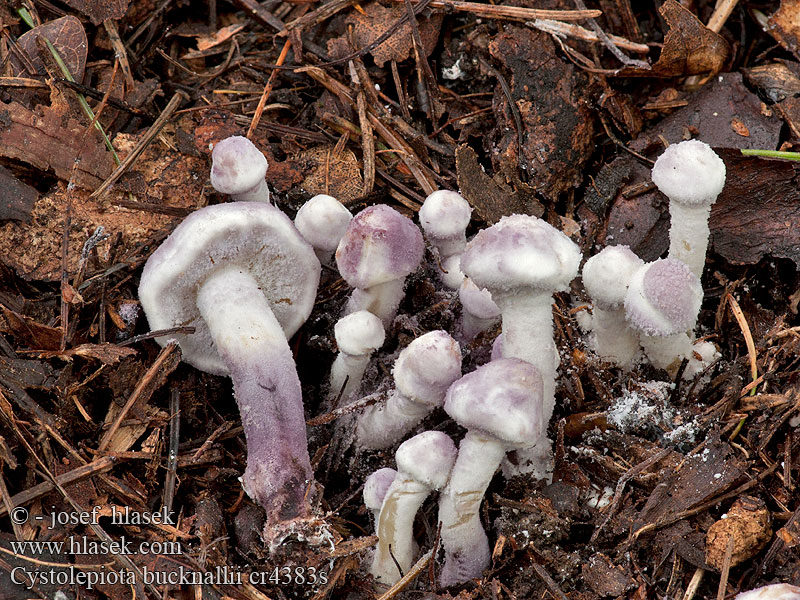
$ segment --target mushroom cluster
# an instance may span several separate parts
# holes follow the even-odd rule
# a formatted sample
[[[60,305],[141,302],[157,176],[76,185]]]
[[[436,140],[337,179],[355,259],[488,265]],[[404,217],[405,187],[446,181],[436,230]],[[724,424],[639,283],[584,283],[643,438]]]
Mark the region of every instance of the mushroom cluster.
[[[378,404],[354,403],[362,389],[378,387],[372,376],[362,382],[375,352],[388,364],[393,346],[378,353],[395,329],[407,277],[418,269],[425,251],[421,229],[409,218],[387,205],[369,206],[354,216],[332,196],[311,197],[293,221],[269,202],[263,155],[246,138],[228,138],[214,147],[213,186],[238,201],[200,209],[183,221],[149,259],[142,274],[139,296],[152,329],[194,327],[194,333],[156,338],[162,344],[176,338],[185,361],[208,373],[231,376],[249,450],[242,487],[267,513],[267,526],[308,516],[314,476],[308,451],[302,391],[288,340],[308,318],[316,298],[322,264],[333,257],[342,279],[354,289],[333,329],[338,349],[329,376],[329,400],[341,398],[356,415],[354,428],[359,453],[396,447],[396,469],[380,468],[364,484],[364,503],[375,516],[378,540],[370,570],[379,583],[393,584],[410,568],[418,550],[413,535],[414,516],[430,494],[439,490],[439,517],[445,562],[438,582],[447,587],[480,577],[490,562],[489,542],[480,520],[482,498],[501,462],[507,475],[522,474],[549,481],[553,473],[552,450],[546,431],[554,409],[560,355],[554,339],[553,294],[568,291],[580,268],[582,254],[577,244],[547,221],[528,215],[508,215],[466,241],[472,208],[455,192],[440,190],[427,197],[418,218],[431,246],[445,295],[462,306],[454,311],[454,336],[465,345],[500,318],[503,326],[489,361],[462,375],[462,348],[448,331],[415,329],[416,338],[399,350],[391,375],[394,386]],[[670,257],[646,264],[626,246],[608,247],[586,261],[581,274],[586,292],[592,297],[594,349],[599,357],[630,369],[642,351],[652,365],[673,375],[681,361],[692,357],[695,327],[703,296],[700,280],[706,252],[709,208],[724,184],[724,165],[705,144],[685,142],[667,150],[653,169],[653,181],[669,196],[672,218]],[[465,431],[457,445],[445,432],[415,430],[438,407]],[[698,164],[715,173],[692,192],[685,191],[686,181],[697,176]]]

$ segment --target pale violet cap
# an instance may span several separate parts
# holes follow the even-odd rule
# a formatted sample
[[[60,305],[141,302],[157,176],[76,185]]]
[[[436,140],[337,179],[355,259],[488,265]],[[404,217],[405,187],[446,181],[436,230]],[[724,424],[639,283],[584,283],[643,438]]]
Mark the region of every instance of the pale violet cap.
[[[457,449],[451,438],[441,431],[425,431],[403,442],[396,451],[395,457],[399,473],[405,473],[416,481],[424,484],[434,490],[438,490],[446,485],[457,456]]]
[[[618,307],[622,305],[633,273],[644,264],[643,260],[630,250],[628,246],[608,246],[587,260],[583,267],[582,276],[584,287],[595,304],[600,308],[607,309]]]
[[[385,332],[381,320],[370,312],[363,310],[354,312],[339,319],[334,327],[334,334],[339,350],[349,355],[360,356],[366,355],[383,345],[385,338]]]
[[[336,253],[336,261],[340,274],[352,287],[366,289],[375,285],[402,278],[416,269],[421,262],[424,251],[424,243],[418,227],[409,219],[387,205],[376,205],[364,209],[353,218],[339,244]]]
[[[404,395],[412,400],[434,406],[440,406],[449,386],[461,376],[462,356],[459,344],[444,330],[436,330],[418,337],[402,350],[392,370],[396,388]]]
[[[530,363],[514,358],[501,358],[492,361],[467,374],[451,385],[446,394],[444,409],[456,422],[469,430],[477,430],[496,438],[510,447],[530,446],[535,437],[542,429],[543,382],[539,371]]]
[[[445,239],[464,236],[464,232],[469,224],[472,210],[468,202],[457,192],[446,190],[439,190],[432,193],[426,198],[419,211],[419,219],[423,229],[432,240]]]
[[[387,491],[397,475],[397,470],[386,467],[377,470],[368,476],[363,489],[363,498],[365,506],[371,510],[379,510]]]
[[[321,268],[313,249],[302,237],[285,214],[270,204],[261,202],[235,202],[205,207],[190,214],[153,253],[145,264],[139,285],[139,297],[152,331],[188,325],[195,328],[194,334],[172,334],[156,340],[163,345],[172,338],[180,343],[183,360],[200,370],[219,375],[228,375],[228,369],[218,355],[210,333],[197,308],[196,297],[201,283],[216,269],[234,265],[246,270],[256,281],[269,302],[273,312],[288,338],[306,321],[313,307],[319,282]]]
[[[469,278],[465,276],[458,290],[460,300],[465,310],[474,316],[480,319],[490,319],[499,317],[501,313],[499,308],[493,300],[490,292],[484,288],[480,288]]]
[[[263,182],[268,166],[267,160],[261,152],[248,138],[241,136],[232,136],[222,140],[215,145],[212,151],[211,183],[214,188],[221,193],[233,195],[237,195],[256,188]]]
[[[306,240],[316,248],[325,251],[331,252],[335,251],[349,224],[353,217],[349,210],[340,202],[332,196],[321,194],[313,197],[306,201],[298,211],[295,218],[295,225]]]
[[[672,201],[687,205],[712,204],[724,187],[726,175],[725,164],[709,145],[698,140],[688,140],[675,144],[671,144],[657,159],[651,173],[652,182]]]
[[[461,258],[461,268],[465,275],[471,278],[477,286],[489,289],[493,294],[496,290],[509,291],[521,287],[530,287],[543,290],[564,291],[577,273],[581,259],[580,248],[564,234],[542,220],[529,215],[512,215],[504,217],[496,224],[479,232],[468,244]]]
[[[693,274],[687,265],[680,260],[667,258],[658,260],[640,267],[633,275],[624,302],[627,320],[632,327],[650,336],[666,336],[684,332],[694,324],[702,302],[703,292],[699,278]]]

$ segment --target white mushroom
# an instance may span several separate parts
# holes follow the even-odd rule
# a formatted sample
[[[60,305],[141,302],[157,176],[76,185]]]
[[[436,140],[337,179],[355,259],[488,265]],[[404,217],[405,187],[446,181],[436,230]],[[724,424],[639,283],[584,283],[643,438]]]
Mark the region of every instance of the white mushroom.
[[[388,490],[397,475],[397,470],[388,467],[379,469],[369,475],[364,485],[363,494],[364,503],[368,510],[372,513],[376,529],[382,504]]]
[[[468,202],[458,193],[447,190],[438,190],[428,196],[419,211],[419,217],[421,225],[430,244],[437,248],[441,267],[440,272],[443,282],[452,289],[457,289],[463,277],[459,268],[459,256],[463,251],[466,245],[466,230],[469,224],[472,210]]]
[[[329,195],[321,194],[313,197],[304,203],[298,211],[294,221],[297,228],[306,240],[313,246],[318,258],[322,264],[329,264],[338,245],[353,217],[349,210],[338,200]]]
[[[242,136],[232,136],[218,142],[212,151],[211,184],[218,192],[231,195],[232,199],[236,201],[246,201],[269,202],[270,196],[265,180],[265,176],[268,166],[266,158],[250,140]]]
[[[469,341],[482,331],[486,330],[493,325],[500,319],[501,313],[499,308],[493,300],[488,290],[480,288],[468,277],[464,277],[458,290],[460,300],[462,307],[462,313],[459,327],[462,340]]]
[[[431,491],[436,491],[446,484],[455,460],[457,451],[453,442],[446,434],[436,431],[426,431],[411,438],[399,446],[395,456],[397,465],[397,475],[387,491],[381,508],[377,530],[379,541],[374,554],[370,572],[381,584],[392,585],[402,577],[412,566],[416,549],[413,537],[413,525],[416,513]]]
[[[334,327],[334,335],[340,351],[331,368],[330,381],[330,398],[341,398],[345,401],[358,390],[372,353],[384,344],[385,333],[380,319],[368,311],[357,311],[340,319]]]

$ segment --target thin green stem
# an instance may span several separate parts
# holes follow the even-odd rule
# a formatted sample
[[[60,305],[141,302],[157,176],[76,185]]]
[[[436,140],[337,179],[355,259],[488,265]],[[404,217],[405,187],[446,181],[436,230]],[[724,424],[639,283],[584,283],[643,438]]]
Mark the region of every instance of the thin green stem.
[[[800,152],[784,151],[757,149],[740,149],[743,156],[756,156],[785,159],[789,160],[800,161]]]

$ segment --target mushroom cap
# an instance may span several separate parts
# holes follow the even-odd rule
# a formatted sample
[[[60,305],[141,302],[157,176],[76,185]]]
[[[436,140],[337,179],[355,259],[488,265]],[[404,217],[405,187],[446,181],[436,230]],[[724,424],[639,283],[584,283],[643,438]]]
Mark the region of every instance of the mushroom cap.
[[[627,320],[633,328],[650,336],[666,336],[684,332],[693,326],[702,303],[703,291],[699,278],[691,272],[690,268],[680,260],[667,258],[646,264],[638,269],[632,276],[624,302]]]
[[[461,257],[461,270],[479,287],[488,289],[493,295],[496,291],[509,292],[522,287],[529,287],[543,290],[564,291],[577,273],[581,258],[580,249],[566,235],[542,220],[529,215],[512,215],[504,217],[494,225],[481,231],[470,241]]]
[[[461,376],[462,356],[459,344],[444,330],[437,330],[425,334],[417,338],[402,350],[394,365],[393,376],[397,390],[410,399],[433,406],[440,406],[448,387]]]
[[[340,351],[350,355],[359,356],[367,355],[383,345],[385,338],[385,332],[381,320],[367,310],[357,311],[339,319],[334,327],[334,334]]]
[[[734,600],[800,600],[800,587],[785,583],[773,584],[765,586],[749,591],[738,594]]]
[[[539,371],[530,363],[514,358],[501,358],[492,361],[467,374],[451,385],[446,394],[444,409],[457,423],[470,430],[478,430],[501,441],[510,447],[527,447],[541,430],[543,394],[543,382]]]
[[[306,321],[313,307],[320,276],[320,264],[312,248],[297,231],[289,218],[278,209],[264,202],[235,202],[205,207],[190,214],[152,254],[145,265],[139,287],[139,297],[152,331],[188,325],[196,328],[194,334],[173,334],[155,339],[162,345],[174,338],[180,343],[183,360],[199,369],[213,374],[224,375],[229,371],[219,356],[210,333],[197,308],[196,299],[198,290],[204,280],[217,269],[232,265],[245,269],[258,283],[288,339]]]
[[[374,205],[363,210],[352,219],[336,250],[336,261],[340,274],[352,287],[364,289],[404,277],[416,269],[421,262],[424,251],[424,241],[418,227],[409,219],[387,205]]]
[[[363,498],[365,506],[370,510],[376,510],[381,508],[382,503],[387,491],[397,475],[397,470],[386,467],[377,470],[368,476],[365,482],[363,490]]]
[[[583,267],[582,276],[584,287],[596,305],[601,308],[608,309],[619,307],[623,302],[633,273],[644,264],[644,261],[640,258],[625,245],[607,247],[587,260]]]
[[[470,222],[472,209],[467,201],[459,194],[453,191],[445,190],[439,190],[432,193],[426,198],[419,211],[419,219],[424,232],[432,239],[445,239],[457,236],[464,235],[466,229]]]
[[[691,206],[712,205],[725,185],[726,169],[725,164],[709,145],[698,140],[689,140],[675,144],[671,144],[657,159],[651,173],[652,182],[672,201]]]
[[[493,300],[489,291],[484,288],[480,288],[469,278],[465,276],[458,290],[460,300],[465,310],[474,316],[480,319],[489,319],[499,317],[501,313],[499,308]]]
[[[310,198],[297,212],[294,223],[297,228],[306,240],[316,248],[332,253],[337,247],[349,224],[353,217],[349,210],[336,199],[329,195],[321,194]]]
[[[447,482],[457,456],[457,449],[451,438],[441,431],[425,431],[403,442],[398,448],[395,455],[398,472],[408,475],[416,481],[436,490],[442,488]]]
[[[268,165],[266,158],[248,138],[241,136],[232,136],[222,140],[216,144],[212,151],[212,164],[210,176],[212,185],[218,192],[226,194],[237,194],[250,190],[264,180]]]

